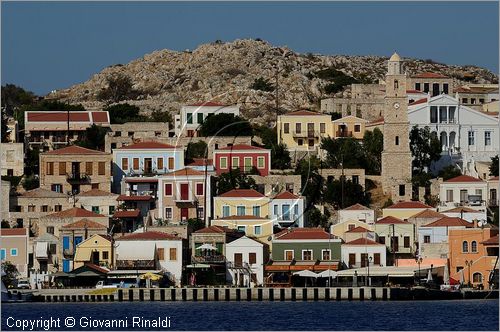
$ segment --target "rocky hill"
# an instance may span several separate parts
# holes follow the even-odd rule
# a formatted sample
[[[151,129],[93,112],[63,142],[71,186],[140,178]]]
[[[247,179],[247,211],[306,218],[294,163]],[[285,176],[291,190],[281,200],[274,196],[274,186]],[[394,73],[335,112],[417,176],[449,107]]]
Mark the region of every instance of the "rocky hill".
[[[243,114],[250,118],[262,120],[271,119],[276,107],[276,94],[279,99],[279,107],[282,112],[302,108],[319,109],[320,100],[333,95],[324,92],[335,80],[318,75],[318,71],[333,68],[361,82],[377,82],[385,76],[387,57],[299,54],[286,47],[275,47],[264,41],[245,39],[226,43],[218,41],[208,44],[204,44],[192,51],[187,50],[182,52],[167,50],[156,51],[127,64],[115,64],[94,75],[87,81],[69,88],[51,93],[46,97],[74,103],[80,103],[89,108],[101,108],[105,103],[99,99],[99,93],[108,86],[108,78],[121,74],[129,76],[139,96],[125,102],[137,105],[145,112],[161,109],[177,112],[182,104],[207,101],[214,101],[230,104],[240,104],[243,110]],[[498,77],[488,70],[474,66],[458,66],[441,64],[430,60],[406,59],[407,72],[413,73],[430,71],[440,73],[465,81],[480,83],[498,82]],[[266,80],[271,88],[260,90],[252,88],[255,80],[260,78]],[[276,79],[278,83],[278,91],[276,92]]]

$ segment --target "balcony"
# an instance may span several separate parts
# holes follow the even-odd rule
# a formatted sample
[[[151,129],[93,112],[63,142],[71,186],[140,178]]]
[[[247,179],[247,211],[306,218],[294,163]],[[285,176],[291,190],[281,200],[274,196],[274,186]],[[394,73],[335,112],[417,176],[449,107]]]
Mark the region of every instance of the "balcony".
[[[154,260],[117,260],[116,263],[116,268],[119,269],[126,269],[131,270],[136,269],[134,270],[143,269],[155,269],[156,265]]]
[[[73,172],[75,173],[68,173],[66,174],[66,178],[69,183],[89,183],[90,181],[90,176],[89,176],[85,173],[77,172]]]
[[[173,200],[174,202],[179,203],[194,203],[196,200],[193,194],[193,197],[183,197],[175,196]]]
[[[192,262],[197,263],[225,263],[226,261],[225,256],[223,255],[206,255],[204,256],[193,256],[192,258]]]
[[[313,131],[299,131],[301,132],[294,131],[293,134],[294,137],[305,138],[315,138],[320,137],[320,136],[319,132]]]
[[[229,262],[228,260],[227,265],[228,269],[244,269],[250,271],[251,269],[251,265],[246,262]]]
[[[340,131],[336,131],[336,137],[352,137],[353,135],[352,136],[352,131],[349,131],[344,130]]]

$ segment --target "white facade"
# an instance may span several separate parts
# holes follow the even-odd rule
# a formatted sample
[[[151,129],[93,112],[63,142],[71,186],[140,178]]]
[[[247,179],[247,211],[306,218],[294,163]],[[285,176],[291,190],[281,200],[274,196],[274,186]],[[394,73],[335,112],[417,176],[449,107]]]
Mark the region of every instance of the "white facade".
[[[372,227],[375,223],[375,211],[371,209],[353,208],[348,208],[339,211],[338,219],[338,223],[342,223],[351,220],[355,220],[363,222]]]
[[[264,281],[264,268],[265,260],[268,256],[267,247],[262,243],[254,240],[245,236],[244,236],[236,240],[226,244],[226,252],[227,280],[233,285],[238,285],[252,287],[259,285],[263,285]],[[236,261],[241,257],[241,263]],[[254,274],[254,278],[252,278],[252,274]]]
[[[175,128],[175,134],[177,137],[184,136],[199,136],[197,133],[198,128],[209,115],[223,113],[234,114],[235,116],[239,116],[240,112],[239,106],[235,105],[229,106],[212,103],[208,102],[209,103],[182,106],[179,114],[174,116]]]
[[[483,211],[486,209],[486,202],[488,193],[487,190],[487,183],[479,180],[477,181],[452,182],[448,181],[443,182],[440,186],[440,210],[445,210],[459,206],[466,206],[474,210]]]
[[[290,226],[304,228],[304,197],[299,197],[294,199],[273,199],[270,204],[270,213],[272,221],[274,226],[288,227]]]
[[[354,268],[361,267],[361,259],[362,254],[368,254],[369,262],[371,257],[370,266],[386,266],[386,246],[382,244],[365,244],[357,245],[359,244],[352,245],[347,243],[341,245],[341,252],[342,262],[349,268]],[[351,254],[355,255],[355,263],[350,265],[349,262],[349,258]],[[374,258],[376,254],[380,255],[380,264],[375,264]]]
[[[429,227],[421,226],[418,231],[419,253],[420,257],[425,258],[448,258],[449,249],[448,238],[449,230],[456,229],[465,229],[465,226],[431,226]]]
[[[475,161],[490,161],[490,158],[498,154],[499,150],[499,130],[498,126],[499,122],[498,118],[494,117],[460,104],[459,100],[447,95],[439,95],[429,99],[427,102],[409,106],[408,113],[409,122],[411,128],[415,125],[422,128],[428,126],[432,132],[436,133],[441,142],[443,158],[436,164],[433,171],[437,171],[441,168],[449,164],[456,163],[462,168],[463,173],[473,175],[473,165]]]

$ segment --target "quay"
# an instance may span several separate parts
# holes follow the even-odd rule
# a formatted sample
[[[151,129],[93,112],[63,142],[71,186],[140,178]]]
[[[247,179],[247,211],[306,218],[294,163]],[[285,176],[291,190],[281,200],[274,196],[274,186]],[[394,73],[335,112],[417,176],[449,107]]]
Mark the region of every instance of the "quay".
[[[379,287],[342,287],[334,288],[312,287],[303,288],[299,287],[291,288],[139,288],[109,289],[104,292],[93,289],[45,289],[34,291],[32,301],[43,302],[120,302],[143,301],[397,301],[420,300],[448,300],[471,299],[491,299],[498,298],[498,290],[486,291],[463,290],[459,292],[452,292],[428,289],[418,289]]]

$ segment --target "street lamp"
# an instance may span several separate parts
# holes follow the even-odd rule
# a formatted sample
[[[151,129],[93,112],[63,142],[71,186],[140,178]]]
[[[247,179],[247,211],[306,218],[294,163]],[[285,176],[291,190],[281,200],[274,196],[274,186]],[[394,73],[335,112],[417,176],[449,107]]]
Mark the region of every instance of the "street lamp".
[[[369,269],[370,265],[371,260],[372,262],[373,257],[371,256],[370,255],[367,259],[367,286],[370,286],[371,285],[370,278],[370,271]]]
[[[473,261],[471,260],[467,260],[466,259],[465,264],[468,268],[468,286],[471,287],[471,267],[473,263]]]
[[[420,264],[421,264],[423,260],[421,256],[417,256],[415,259],[416,263],[417,261],[418,267],[418,277],[417,275],[418,281],[419,286],[421,282],[420,273]]]

